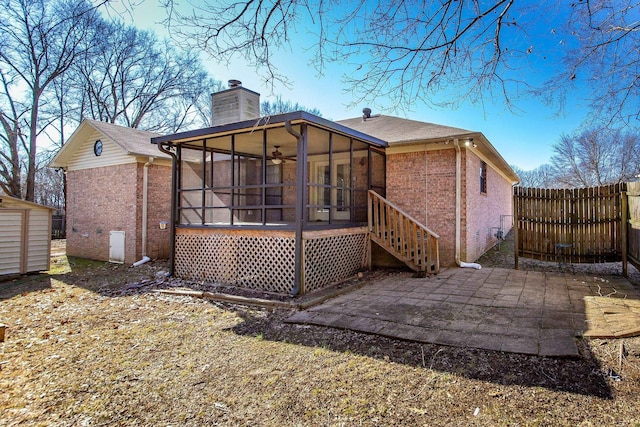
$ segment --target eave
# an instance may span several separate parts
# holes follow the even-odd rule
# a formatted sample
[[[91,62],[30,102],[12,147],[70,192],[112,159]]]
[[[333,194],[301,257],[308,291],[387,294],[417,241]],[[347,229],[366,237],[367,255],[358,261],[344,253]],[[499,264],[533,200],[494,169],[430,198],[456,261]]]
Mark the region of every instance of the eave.
[[[218,137],[237,133],[245,131],[283,127],[286,122],[290,122],[293,125],[307,123],[326,130],[337,133],[360,140],[372,145],[384,148],[388,147],[387,142],[328,120],[303,111],[294,112],[271,116],[266,116],[256,119],[190,131],[152,138],[151,143],[158,144],[170,142],[176,144],[199,140],[214,136]]]

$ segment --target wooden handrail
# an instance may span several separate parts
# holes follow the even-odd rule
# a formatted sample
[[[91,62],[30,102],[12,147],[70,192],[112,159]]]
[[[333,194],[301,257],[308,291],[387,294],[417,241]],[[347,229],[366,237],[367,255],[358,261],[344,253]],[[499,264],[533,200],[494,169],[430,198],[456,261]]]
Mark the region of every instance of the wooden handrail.
[[[368,193],[368,221],[371,238],[383,248],[414,270],[427,273],[439,273],[439,253],[438,244],[439,236],[395,205],[370,189]]]

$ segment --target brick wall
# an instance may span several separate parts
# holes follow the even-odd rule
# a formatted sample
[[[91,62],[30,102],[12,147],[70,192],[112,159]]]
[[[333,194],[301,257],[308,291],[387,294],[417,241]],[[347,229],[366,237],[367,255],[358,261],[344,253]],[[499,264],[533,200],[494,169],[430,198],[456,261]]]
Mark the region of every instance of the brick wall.
[[[456,155],[454,149],[427,151],[428,157],[427,192],[428,204],[427,221],[426,225],[440,236],[439,242],[440,254],[440,264],[444,267],[455,265],[455,231],[456,177]]]
[[[67,251],[68,255],[98,260],[108,261],[109,255],[109,247],[110,231],[125,231],[125,263],[135,262],[136,248],[136,226],[135,221],[137,212],[136,199],[137,164],[126,164],[124,165],[69,171],[67,175]]]
[[[387,185],[386,191],[387,199],[394,203],[400,208],[420,222],[426,224],[425,207],[425,188],[427,169],[425,158],[427,154],[426,152],[414,152],[412,153],[392,154],[387,156],[386,171]]]
[[[110,231],[125,231],[125,263],[132,263],[142,258],[142,239],[141,235],[142,213],[142,186],[143,166],[142,162],[129,164],[73,171],[67,173],[67,251],[69,255],[98,260],[107,261],[109,257],[109,245]],[[169,226],[163,231],[158,224],[162,221],[170,222],[171,170],[169,166],[151,165],[149,169],[148,228],[147,255],[153,258],[168,258],[170,235]]]
[[[480,175],[481,159],[472,152],[467,152],[465,164],[469,172],[467,176],[466,205],[466,222],[463,228],[466,232],[466,252],[463,259],[469,262],[474,261],[497,243],[496,233],[499,227],[503,225],[505,234],[511,229],[512,219],[512,185],[487,163],[487,194],[480,193]],[[504,216],[502,223],[500,216]]]
[[[397,205],[403,210],[439,235],[440,259],[441,266],[455,265],[455,149],[446,150],[428,151],[387,155],[387,199]]]
[[[387,155],[387,198],[440,236],[440,262],[443,267],[455,265],[455,253],[456,153],[453,147],[449,149]],[[473,262],[496,243],[495,233],[500,225],[500,216],[512,214],[512,193],[511,184],[489,165],[487,165],[487,194],[480,194],[480,158],[469,150],[461,148],[462,195],[461,200],[461,239],[463,243],[460,249],[460,257],[462,261]],[[505,225],[504,234],[511,229],[511,217],[507,216],[502,223]]]
[[[153,164],[148,168],[147,243],[147,251],[146,255],[153,259],[169,259],[170,227],[171,187],[171,167]],[[138,208],[136,219],[136,224],[138,231],[136,245],[136,256],[139,260],[142,256],[142,211],[143,193],[142,188],[144,168],[144,164],[138,163]],[[160,228],[160,222],[166,222],[167,226],[164,230]]]

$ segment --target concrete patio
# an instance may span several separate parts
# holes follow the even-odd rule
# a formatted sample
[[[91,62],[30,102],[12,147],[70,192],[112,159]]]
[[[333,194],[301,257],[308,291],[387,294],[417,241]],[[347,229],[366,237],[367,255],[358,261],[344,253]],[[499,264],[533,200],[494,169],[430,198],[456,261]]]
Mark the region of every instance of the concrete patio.
[[[610,329],[605,316],[588,305],[603,298],[624,298],[635,301],[640,300],[640,294],[624,277],[548,272],[522,271],[489,267],[481,270],[454,268],[426,278],[413,278],[410,273],[398,272],[367,284],[360,288],[293,315],[287,321],[291,323],[312,324],[352,330],[419,342],[546,356],[578,357],[579,353],[575,338],[584,335],[598,336],[588,332],[596,324],[597,333],[616,335]]]

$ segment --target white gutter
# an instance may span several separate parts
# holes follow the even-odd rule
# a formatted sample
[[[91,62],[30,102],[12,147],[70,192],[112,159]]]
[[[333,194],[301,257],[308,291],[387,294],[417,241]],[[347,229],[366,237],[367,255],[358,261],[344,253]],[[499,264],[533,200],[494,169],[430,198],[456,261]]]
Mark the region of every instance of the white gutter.
[[[146,162],[143,167],[143,174],[142,217],[142,259],[134,263],[133,266],[138,266],[147,262],[151,260],[147,255],[147,246],[148,224],[148,172],[149,166],[154,162],[154,157],[150,156]]]
[[[455,261],[458,266],[460,266],[460,255],[461,223],[461,151],[459,145],[459,141],[456,137],[453,141],[456,153],[456,167],[455,184],[456,188],[455,201]]]
[[[456,152],[456,191],[455,214],[455,262],[459,267],[481,269],[480,263],[468,263],[460,261],[461,241],[461,193],[462,189],[461,176],[461,152],[458,139],[456,137],[453,142]]]

